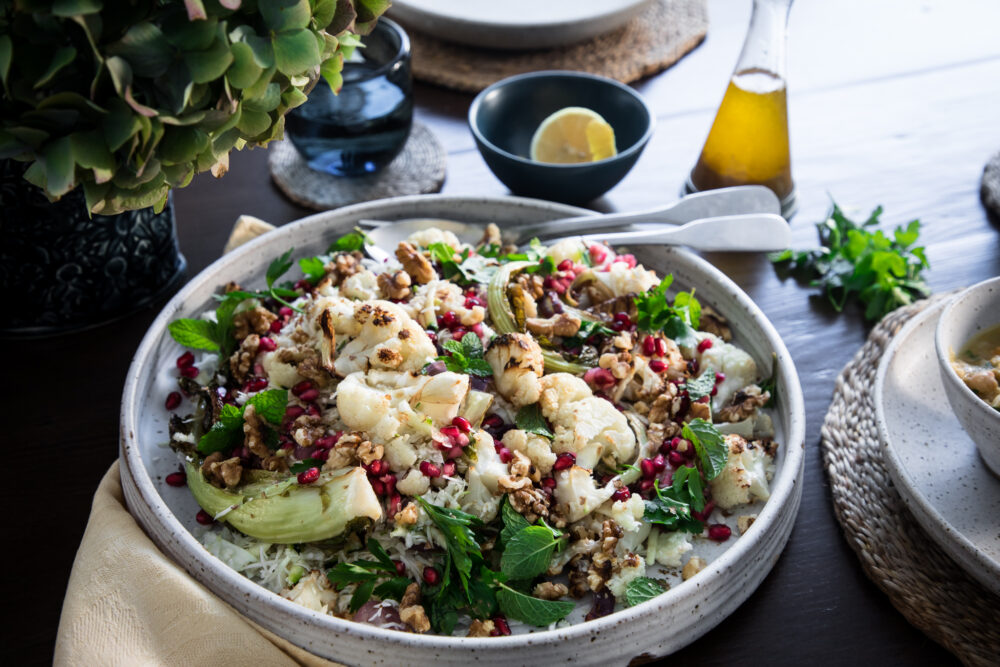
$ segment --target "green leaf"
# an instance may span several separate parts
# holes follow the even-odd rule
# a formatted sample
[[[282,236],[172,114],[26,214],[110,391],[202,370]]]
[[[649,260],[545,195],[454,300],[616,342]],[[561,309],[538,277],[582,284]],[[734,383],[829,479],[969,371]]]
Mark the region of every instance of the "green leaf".
[[[210,83],[221,77],[234,61],[234,57],[220,25],[218,38],[214,40],[208,49],[197,51],[185,51],[183,59],[190,72],[192,80],[196,83]]]
[[[516,533],[506,545],[501,560],[501,571],[511,580],[530,580],[547,570],[558,543],[550,529],[542,526],[529,526]]]
[[[369,600],[373,592],[376,581],[373,577],[359,584],[352,596],[349,605],[349,611],[353,613],[357,612],[365,602]]]
[[[625,597],[626,601],[629,606],[634,606],[651,599],[659,595],[665,591],[664,586],[657,580],[646,577],[638,577],[630,581],[626,586]]]
[[[286,410],[288,397],[288,391],[284,389],[275,389],[271,390],[266,390],[252,396],[246,401],[245,405],[254,405],[256,412],[269,422],[276,425],[281,425]]]
[[[457,510],[433,505],[418,495],[416,500],[445,537],[450,564],[455,570],[464,591],[469,597],[469,580],[474,560],[482,562],[482,554],[471,527],[481,527],[483,522],[473,515]],[[450,575],[446,571],[445,578]]]
[[[571,601],[548,601],[532,597],[519,592],[501,583],[497,596],[497,600],[501,611],[507,616],[538,627],[547,626],[563,618],[573,611],[575,603]]]
[[[355,230],[340,237],[329,246],[327,252],[331,254],[337,252],[345,251],[350,252],[363,250],[366,242],[370,242],[370,240],[364,232],[360,230]]]
[[[266,273],[266,280],[268,288],[272,288],[275,282],[289,270],[293,263],[290,258],[294,248],[290,249],[271,262]]]
[[[13,54],[13,44],[10,35],[0,35],[0,80],[6,90]]]
[[[703,524],[692,516],[692,511],[703,511],[705,505],[704,492],[699,472],[695,467],[683,466],[675,470],[671,486],[666,489],[660,489],[658,482],[654,482],[655,497],[645,501],[645,509],[643,518],[646,522],[662,526],[669,530],[678,530],[697,534],[703,531]]]
[[[55,0],[52,4],[52,14],[56,16],[65,17],[71,17],[84,14],[88,14],[100,12],[103,7],[103,0]]]
[[[320,55],[318,46],[311,31],[303,29],[277,33],[272,40],[274,52],[275,63],[279,71],[288,76],[301,74],[320,64]]]
[[[160,145],[160,159],[167,165],[186,163],[191,161],[209,146],[209,136],[203,131],[196,127],[184,126],[170,126],[165,128],[163,140]]]
[[[691,421],[684,425],[682,432],[683,437],[691,441],[702,463],[703,468],[707,480],[712,480],[720,473],[725,466],[728,459],[728,450],[723,435],[715,428],[713,424],[703,419],[699,418]]]
[[[325,264],[319,257],[311,257],[309,258],[302,258],[298,260],[299,267],[310,283],[316,285],[325,275]]]
[[[122,39],[108,47],[108,53],[124,57],[129,62],[135,75],[142,77],[155,78],[164,75],[174,58],[174,50],[159,28],[148,20],[129,27]]]
[[[715,386],[715,372],[711,367],[707,367],[698,378],[689,378],[684,385],[691,401],[695,401],[706,396],[710,396],[712,390]]]
[[[504,497],[501,513],[504,526],[500,534],[500,541],[503,545],[507,543],[518,533],[531,525],[524,517],[511,506],[509,496]]]
[[[202,435],[197,446],[197,450],[206,456],[218,451],[228,451],[242,442],[244,436],[242,428],[243,422],[242,409],[226,403],[221,411],[219,420],[214,423],[209,431]]]
[[[168,330],[172,338],[181,345],[194,349],[213,351],[217,351],[221,348],[218,343],[216,325],[208,320],[183,318],[169,322]]]
[[[40,77],[35,82],[33,87],[36,91],[49,83],[61,70],[75,60],[77,53],[76,49],[71,46],[65,46],[57,49],[54,53],[48,67]]]
[[[554,438],[554,434],[549,428],[538,403],[528,405],[524,406],[517,411],[515,418],[515,424],[518,429],[545,437],[550,439]]]
[[[45,188],[50,195],[58,197],[68,192],[74,185],[75,162],[73,156],[71,142],[69,137],[61,137],[47,144],[42,152],[42,162],[44,166],[46,183]]]
[[[256,61],[252,50],[248,44],[243,42],[236,42],[231,45],[230,49],[233,56],[233,61],[226,75],[231,86],[238,89],[244,89],[254,84],[259,78],[264,69]]]
[[[309,24],[312,16],[309,0],[267,0],[257,4],[258,8],[268,28],[274,32],[306,28]]]
[[[245,136],[252,137],[259,135],[272,126],[272,120],[268,113],[246,109],[242,109],[240,119],[236,126]]]

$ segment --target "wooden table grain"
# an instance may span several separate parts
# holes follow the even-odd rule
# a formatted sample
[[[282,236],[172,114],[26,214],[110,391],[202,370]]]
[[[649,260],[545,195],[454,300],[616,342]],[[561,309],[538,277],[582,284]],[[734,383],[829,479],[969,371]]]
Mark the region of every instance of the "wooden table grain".
[[[848,0],[826,4],[800,0],[791,12],[788,44],[792,153],[801,209],[791,222],[796,246],[816,244],[814,224],[826,212],[830,197],[866,212],[879,203],[885,206],[884,223],[894,226],[919,216],[932,267],[926,277],[937,292],[1000,275],[1000,223],[986,214],[976,194],[983,164],[1000,146],[1000,4],[973,0]],[[755,299],[786,341],[801,377],[807,408],[806,470],[803,503],[787,548],[764,583],[731,617],[670,659],[673,664],[857,665],[876,664],[942,665],[956,660],[908,624],[862,571],[835,521],[819,448],[819,431],[839,371],[864,341],[868,328],[855,309],[837,315],[805,288],[778,278],[764,257],[714,253],[707,256]],[[118,410],[124,377],[135,348],[156,313],[153,308],[96,330],[59,338],[6,344],[1,400],[5,448],[23,458],[11,459],[2,489],[7,526],[3,552],[7,598],[2,649],[5,665],[50,663],[64,588],[98,482],[117,455]],[[705,43],[670,70],[636,84],[657,114],[657,132],[636,167],[621,184],[591,206],[598,210],[636,210],[672,200],[697,156],[739,50],[749,15],[749,2],[710,0],[710,30]],[[219,182],[204,175],[174,197],[180,241],[193,276],[219,255],[234,218],[246,212],[280,225],[308,213],[282,198],[269,180],[264,149],[234,155],[230,173]],[[416,115],[438,135],[449,153],[445,194],[507,195],[507,191],[484,166],[464,123],[471,96],[424,85],[416,85]]]

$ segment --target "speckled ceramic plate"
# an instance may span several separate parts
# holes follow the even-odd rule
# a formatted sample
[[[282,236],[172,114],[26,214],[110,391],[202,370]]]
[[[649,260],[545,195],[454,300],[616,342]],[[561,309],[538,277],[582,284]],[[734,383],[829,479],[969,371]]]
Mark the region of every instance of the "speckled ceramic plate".
[[[876,417],[888,469],[901,496],[920,524],[956,562],[990,589],[1000,594],[1000,480],[992,475],[980,457],[975,444],[963,429],[946,398],[935,352],[934,332],[945,303],[939,303],[918,314],[894,337],[883,357],[876,377],[875,394]]]
[[[463,198],[431,195],[384,200],[321,213],[270,232],[223,257],[199,274],[167,304],[142,341],[126,380],[121,421],[122,482],[129,509],[161,549],[218,596],[258,624],[316,654],[351,664],[534,665],[558,663],[624,665],[636,657],[663,656],[684,646],[714,627],[749,597],[777,561],[791,531],[800,501],[803,469],[804,411],[802,394],[792,359],[773,326],[746,294],[708,262],[681,248],[648,247],[635,252],[639,260],[656,271],[673,273],[676,285],[697,289],[698,297],[729,317],[737,342],[767,369],[773,352],[777,356],[778,390],[774,419],[779,449],[769,502],[755,510],[760,516],[743,536],[720,545],[699,542],[697,550],[710,563],[700,573],[652,600],[593,621],[499,638],[440,637],[396,632],[319,614],[293,603],[251,582],[208,553],[197,541],[196,506],[188,490],[168,487],[163,478],[177,468],[177,458],[164,444],[168,438],[164,396],[175,387],[174,359],[181,351],[165,331],[170,320],[203,312],[219,286],[232,279],[249,286],[259,284],[269,261],[291,247],[303,255],[320,252],[336,237],[350,230],[361,219],[441,218],[516,225],[593,212],[540,201],[515,198]],[[578,608],[570,620],[581,621],[586,609]]]

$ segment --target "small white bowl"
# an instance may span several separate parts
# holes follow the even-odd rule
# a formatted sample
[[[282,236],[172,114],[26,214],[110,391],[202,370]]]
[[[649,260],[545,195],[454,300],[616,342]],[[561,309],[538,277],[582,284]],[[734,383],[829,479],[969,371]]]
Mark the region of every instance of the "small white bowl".
[[[935,343],[939,366],[947,397],[957,417],[968,434],[978,447],[981,457],[994,474],[1000,476],[1000,412],[991,407],[971,390],[958,376],[951,366],[951,360],[955,351],[961,350],[968,340],[983,330],[1000,324],[1000,276],[977,284],[965,290],[953,298],[942,313],[935,334]]]

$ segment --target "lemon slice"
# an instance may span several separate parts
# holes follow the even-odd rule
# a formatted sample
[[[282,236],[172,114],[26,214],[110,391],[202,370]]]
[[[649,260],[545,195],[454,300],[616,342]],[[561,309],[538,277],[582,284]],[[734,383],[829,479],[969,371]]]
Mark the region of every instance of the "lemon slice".
[[[530,159],[540,162],[566,164],[589,162],[605,159],[617,154],[613,129],[600,115],[590,109],[579,107],[567,107],[552,114],[543,121],[533,135],[530,148]]]

